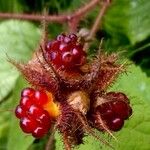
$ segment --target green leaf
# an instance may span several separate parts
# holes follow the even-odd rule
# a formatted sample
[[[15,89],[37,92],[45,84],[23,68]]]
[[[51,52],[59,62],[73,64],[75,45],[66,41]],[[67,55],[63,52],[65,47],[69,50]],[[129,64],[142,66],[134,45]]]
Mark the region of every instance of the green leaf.
[[[1,23],[0,24],[0,70],[0,101],[2,101],[4,97],[6,97],[8,94],[12,89],[13,88],[17,78],[18,78],[18,72],[7,60],[6,54],[11,58],[16,60],[19,61],[27,61],[31,56],[33,52],[36,47],[39,40],[40,34],[40,32],[38,28],[32,24],[28,22],[22,21],[15,21],[11,20],[9,21],[5,21]]]
[[[7,12],[22,12],[23,10],[23,5],[21,5],[19,0],[10,0],[4,1],[6,0],[0,0],[0,11]]]
[[[149,13],[150,7],[150,1],[146,0],[114,0],[108,11],[105,17],[104,24],[105,30],[113,37],[111,38],[115,38],[119,39],[120,37],[120,42],[124,42],[125,38],[128,38],[132,45],[133,44],[145,40],[149,35],[150,37],[150,27],[149,29],[150,21],[150,17]],[[124,39],[123,37],[124,35]]]
[[[32,143],[34,139],[31,135],[27,135],[20,129],[19,125],[19,121],[15,116],[14,114],[11,118],[10,127],[8,138],[7,150],[27,150],[27,149]],[[21,78],[20,77],[17,81],[17,82],[13,91],[13,98],[12,96],[13,100],[12,105],[13,107],[17,107],[15,106],[17,105],[20,98],[20,93],[23,88],[27,86],[25,83],[25,82],[26,81]]]
[[[140,68],[140,67],[135,66],[133,65],[129,66],[129,67],[127,71],[127,75],[125,74],[124,74],[121,76],[120,77],[113,86],[114,91],[115,90],[119,90],[119,89],[126,93],[128,94],[126,95],[130,95],[131,99],[131,102],[137,101],[138,99],[146,103],[150,103],[150,78],[147,77],[145,73],[144,74]]]
[[[1,140],[0,144],[1,142],[0,146],[0,150],[6,149],[8,136],[8,132],[10,124],[10,119],[13,114],[11,110],[12,106],[11,108],[11,100],[12,100],[10,96],[8,99],[7,97],[7,102],[6,100],[4,104],[3,102],[0,106],[0,142]]]

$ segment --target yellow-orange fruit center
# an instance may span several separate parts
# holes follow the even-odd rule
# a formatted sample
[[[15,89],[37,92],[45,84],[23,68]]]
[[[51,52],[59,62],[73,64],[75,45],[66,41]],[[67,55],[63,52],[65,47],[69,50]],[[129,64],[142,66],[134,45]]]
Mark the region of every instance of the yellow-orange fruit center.
[[[48,92],[47,91],[48,101],[47,103],[43,105],[43,109],[47,111],[51,117],[56,118],[57,118],[60,113],[59,106],[59,104],[55,102],[54,101],[54,95],[53,97],[52,93]]]

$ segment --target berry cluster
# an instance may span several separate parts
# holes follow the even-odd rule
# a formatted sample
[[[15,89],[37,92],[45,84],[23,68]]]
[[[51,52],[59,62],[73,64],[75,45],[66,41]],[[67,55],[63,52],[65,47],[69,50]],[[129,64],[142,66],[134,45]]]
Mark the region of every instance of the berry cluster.
[[[86,60],[86,54],[83,50],[83,45],[81,45],[78,41],[78,39],[76,35],[74,34],[69,34],[68,36],[64,34],[59,34],[56,39],[47,43],[46,48],[46,52],[49,60],[58,68],[65,69],[65,70],[72,69],[76,69],[80,66],[84,64]]]
[[[20,126],[22,130],[26,133],[32,133],[32,135],[36,138],[40,138],[44,136],[49,130],[51,126],[51,118],[48,112],[49,111],[44,110],[43,107],[48,101],[48,97],[46,93],[43,91],[35,90],[31,88],[26,88],[22,91],[21,95],[20,104],[17,106],[15,111],[16,117],[20,119]]]
[[[118,131],[124,126],[124,121],[130,117],[132,113],[132,109],[130,106],[129,101],[126,95],[120,92],[113,92],[105,93],[107,89],[113,82],[116,78],[118,74],[122,72],[124,65],[118,64],[116,62],[118,58],[117,54],[108,55],[103,53],[95,57],[94,61],[86,62],[86,54],[83,49],[83,45],[79,42],[79,38],[74,34],[64,35],[66,34],[61,34],[55,39],[46,43],[42,43],[41,47],[44,51],[39,52],[42,62],[38,61],[34,56],[27,64],[14,63],[30,83],[40,89],[46,89],[46,91],[39,90],[35,90],[31,88],[27,88],[22,91],[21,96],[20,104],[17,106],[15,111],[16,117],[20,119],[20,128],[26,133],[30,133],[36,138],[40,138],[47,134],[53,123],[58,130],[62,135],[66,150],[70,150],[73,146],[81,144],[83,141],[83,137],[86,135],[85,130],[98,139],[99,139],[94,130],[95,128],[101,131],[109,132],[109,130],[114,131]],[[108,145],[110,143],[104,140],[102,140]],[[37,64],[38,67],[34,68]]]
[[[103,127],[99,125],[99,121],[96,120],[99,120],[99,115],[105,124],[109,129],[109,130],[116,131],[120,130],[123,126],[124,124],[124,120],[128,119],[131,115],[132,114],[132,110],[129,104],[128,97],[127,99],[126,95],[120,92],[114,93],[116,92],[110,92],[106,94],[105,99],[107,99],[107,102],[102,103],[102,104],[97,106],[95,109],[93,117],[94,120],[98,122],[94,122],[97,128],[101,130]]]

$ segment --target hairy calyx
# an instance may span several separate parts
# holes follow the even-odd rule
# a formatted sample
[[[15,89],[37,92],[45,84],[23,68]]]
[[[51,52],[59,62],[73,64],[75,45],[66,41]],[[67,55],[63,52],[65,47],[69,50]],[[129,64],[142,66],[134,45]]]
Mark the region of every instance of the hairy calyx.
[[[111,54],[109,55],[105,53],[98,54],[93,60],[88,62],[87,55],[83,48],[83,43],[81,43],[80,38],[73,34],[65,35],[67,34],[61,34],[53,40],[44,42],[32,59],[27,64],[17,63],[12,60],[10,60],[19,70],[34,88],[25,96],[28,100],[25,104],[21,102],[19,106],[16,109],[16,115],[21,121],[21,127],[24,132],[31,133],[35,138],[40,138],[47,134],[53,123],[62,135],[65,147],[67,150],[71,149],[72,146],[81,144],[83,141],[83,137],[87,132],[105,144],[111,147],[108,142],[96,135],[94,129],[97,129],[101,132],[106,132],[112,135],[112,131],[119,131],[123,126],[125,121],[131,116],[132,112],[128,97],[123,92],[107,92],[108,87],[115,81],[119,74],[125,71],[125,65],[117,63],[118,58],[118,54]],[[34,93],[38,93],[35,91],[44,92],[46,96],[41,96],[38,104],[34,103],[37,98]],[[50,123],[46,126],[42,125],[45,120],[39,117],[43,113],[50,119],[44,123],[46,125],[48,121]],[[41,110],[39,116],[34,115],[32,113]],[[32,99],[29,93],[33,93]],[[24,105],[30,107],[24,109]],[[30,110],[34,110],[31,114]]]

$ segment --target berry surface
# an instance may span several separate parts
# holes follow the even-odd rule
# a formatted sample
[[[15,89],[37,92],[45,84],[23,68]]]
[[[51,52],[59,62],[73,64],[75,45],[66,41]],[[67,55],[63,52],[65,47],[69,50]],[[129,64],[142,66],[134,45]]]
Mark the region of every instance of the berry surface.
[[[98,129],[102,130],[103,128],[99,123],[99,121],[97,121],[99,117],[100,115],[100,117],[108,128],[113,131],[118,131],[123,127],[124,123],[124,121],[130,117],[132,113],[132,109],[129,104],[129,101],[125,94],[124,94],[120,92],[110,92],[105,95],[105,99],[106,97],[108,101],[105,102],[100,105],[97,106],[94,111],[92,115],[92,119],[94,123]]]
[[[45,108],[44,105],[46,105],[50,101],[47,95],[47,93],[41,90],[35,90],[31,88],[26,88],[22,90],[21,95],[20,104],[16,107],[15,112],[16,117],[20,119],[20,126],[23,131],[23,132],[32,134],[35,138],[41,138],[46,134],[47,134],[51,126],[51,121],[52,119],[48,111],[43,108]]]
[[[46,52],[49,60],[58,68],[65,69],[65,70],[76,69],[80,66],[82,66],[86,61],[86,54],[84,50],[83,52],[83,45],[78,42],[78,39],[76,35],[74,34],[64,35],[66,34],[60,34],[62,35],[58,35],[56,39],[52,41],[49,41],[46,46]]]

